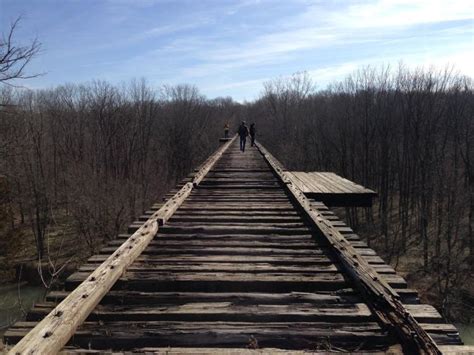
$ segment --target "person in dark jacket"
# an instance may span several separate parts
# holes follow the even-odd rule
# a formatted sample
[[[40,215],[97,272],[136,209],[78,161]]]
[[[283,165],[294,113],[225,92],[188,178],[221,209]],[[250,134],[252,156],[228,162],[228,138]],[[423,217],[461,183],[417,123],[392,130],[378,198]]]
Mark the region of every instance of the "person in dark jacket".
[[[249,132],[249,131],[245,123],[245,121],[242,121],[241,125],[239,126],[238,133],[240,137],[240,149],[243,153],[245,151],[246,137],[248,136]]]
[[[256,131],[255,127],[255,123],[252,123],[250,126],[251,145],[252,146],[254,146],[255,142]]]

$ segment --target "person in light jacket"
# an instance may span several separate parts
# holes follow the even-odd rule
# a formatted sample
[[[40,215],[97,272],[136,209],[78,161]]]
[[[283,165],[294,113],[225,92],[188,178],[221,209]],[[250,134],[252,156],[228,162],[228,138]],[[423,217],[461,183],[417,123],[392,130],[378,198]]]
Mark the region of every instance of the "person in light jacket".
[[[227,138],[225,139],[229,138],[229,124],[227,121],[224,126],[224,138]]]

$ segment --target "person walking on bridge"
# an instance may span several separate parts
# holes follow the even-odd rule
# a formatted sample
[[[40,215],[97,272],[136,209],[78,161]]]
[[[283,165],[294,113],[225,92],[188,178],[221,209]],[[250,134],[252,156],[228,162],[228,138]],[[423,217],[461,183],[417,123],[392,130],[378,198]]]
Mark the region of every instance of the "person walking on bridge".
[[[255,127],[255,123],[252,123],[250,126],[251,145],[252,146],[254,146],[255,142],[256,131]]]
[[[240,137],[240,149],[243,153],[245,150],[246,139],[249,133],[249,131],[245,123],[245,121],[242,121],[241,125],[239,126],[238,133]]]
[[[224,126],[224,138],[227,138],[225,139],[229,138],[229,124],[227,121]]]

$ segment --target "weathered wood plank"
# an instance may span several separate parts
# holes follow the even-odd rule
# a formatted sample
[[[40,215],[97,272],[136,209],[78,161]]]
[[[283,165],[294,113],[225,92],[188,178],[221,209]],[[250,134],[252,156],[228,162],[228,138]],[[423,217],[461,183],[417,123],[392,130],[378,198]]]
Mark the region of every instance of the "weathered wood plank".
[[[306,292],[318,290],[336,290],[348,286],[347,282],[341,274],[336,272],[316,273],[284,273],[270,272],[266,273],[208,272],[191,273],[181,272],[127,272],[114,284],[114,290],[126,287],[130,289],[167,292],[172,290],[187,291],[207,290],[211,292],[221,291],[237,292],[244,289],[254,292],[266,292],[270,291],[279,292],[299,291]],[[69,277],[65,285],[67,290],[71,290],[87,278],[87,273],[77,272]]]
[[[179,304],[193,302],[229,302],[235,304],[278,304],[301,303],[323,304],[344,303],[360,303],[360,300],[352,289],[346,289],[335,292],[317,293],[300,292],[282,293],[261,293],[239,292],[231,293],[227,292],[217,293],[181,292],[148,292],[128,290],[119,291],[113,290],[109,291],[100,303],[131,304]],[[66,291],[53,291],[48,294],[46,298],[46,302],[53,302],[64,299],[68,294]],[[442,324],[434,324],[434,326],[442,327]]]
[[[182,354],[205,355],[212,355],[216,354],[227,355],[258,355],[287,354],[295,355],[308,354],[308,349],[296,350],[294,349],[290,351],[286,349],[267,347],[260,349],[243,348],[243,346],[237,347],[221,347],[215,346],[211,348],[198,347],[200,348],[190,347],[144,347],[137,349],[140,352],[148,354],[162,354],[171,355]],[[90,354],[102,353],[103,350],[88,350],[84,349],[67,348],[63,354]],[[396,350],[390,351],[370,351],[370,355],[385,355],[389,354],[394,355],[401,355],[400,351]],[[360,350],[350,352],[351,355],[367,355],[367,350]],[[321,350],[323,351],[312,351],[311,355],[328,355],[327,351]],[[246,346],[248,347],[253,345],[251,337]],[[123,353],[114,351],[114,354],[118,355]],[[315,347],[318,343],[314,343]],[[324,344],[320,346],[324,348]]]
[[[211,226],[202,224],[190,225],[183,225],[174,224],[165,226],[161,229],[161,233],[168,234],[198,233],[217,234],[227,234],[231,235],[238,234],[269,234],[292,235],[300,235],[310,230],[305,225],[280,225],[274,226],[270,224],[265,226],[249,225],[242,225],[238,226],[228,225]]]
[[[257,241],[280,242],[283,244],[287,242],[311,241],[315,245],[328,245],[326,242],[319,240],[308,234],[279,235],[277,234],[241,234],[237,235],[223,234],[206,234],[200,233],[184,234],[175,233],[171,234],[158,234],[156,238],[151,243],[158,243],[161,241],[179,241],[183,243],[182,246],[186,241],[199,240],[213,240],[217,241],[222,240],[226,240],[235,242],[240,241]],[[128,239],[131,234],[120,234],[117,239]],[[361,247],[367,247],[365,242],[358,241]],[[108,245],[113,245],[117,243],[117,241],[111,241]]]
[[[154,240],[148,245],[151,247],[169,247],[173,248],[196,247],[233,247],[240,248],[244,247],[257,248],[268,248],[291,249],[306,249],[315,247],[317,245],[310,239],[303,241],[299,240],[295,241],[260,241],[222,240],[208,240],[204,239],[196,240],[179,240],[179,238],[174,240]],[[109,244],[109,248],[120,244],[120,240]]]
[[[274,305],[270,304],[252,304],[244,305],[227,302],[202,302],[196,303],[192,302],[183,304],[167,305],[161,305],[157,307],[149,307],[141,305],[97,305],[87,318],[90,321],[98,320],[107,321],[184,321],[243,322],[362,322],[373,321],[373,315],[364,303],[336,304],[315,304],[295,303]],[[35,320],[51,311],[54,305],[39,304],[33,307],[29,320]]]
[[[327,344],[327,338],[331,338],[331,346],[344,345],[349,349],[364,348],[361,344],[367,341],[368,348],[387,347],[391,340],[381,331],[379,326],[373,322],[363,322],[357,324],[339,323],[337,328],[326,323],[308,322],[293,323],[293,324],[273,322],[268,323],[252,322],[235,322],[228,324],[213,322],[167,322],[163,321],[131,322],[128,330],[124,331],[122,322],[87,322],[78,332],[71,343],[77,346],[89,347],[89,345],[97,349],[107,349],[111,347],[125,349],[132,349],[132,347],[179,345],[188,347],[197,344],[216,347],[223,346],[239,346],[245,349],[252,339],[258,339],[258,347],[265,347],[278,346],[284,349],[304,349],[313,348],[318,342]],[[17,329],[17,333],[9,336],[20,335],[23,329]],[[113,344],[112,340],[116,340],[119,344]]]
[[[183,250],[181,254],[166,254],[160,255],[158,259],[153,255],[142,255],[136,259],[138,261],[152,264],[153,263],[178,262],[218,262],[241,263],[249,262],[249,258],[247,254],[241,255],[218,254],[216,255],[197,255],[187,253],[187,250]],[[332,263],[333,261],[326,255],[316,255],[308,257],[302,256],[294,257],[294,255],[273,255],[263,254],[265,255],[252,256],[251,261],[254,263],[265,262],[269,262],[281,264],[300,264],[304,263],[308,264],[323,263]],[[89,261],[94,262],[99,262],[107,258],[107,255],[95,255],[90,258]],[[374,262],[384,263],[379,257],[378,257],[374,257]]]
[[[270,272],[283,273],[306,273],[337,272],[338,270],[334,264],[326,265],[275,265],[267,263],[254,263],[250,262],[245,264],[225,263],[166,263],[151,265],[144,263],[135,263],[128,268],[128,272],[150,272],[154,271],[167,272],[177,272],[181,271],[192,272],[239,272],[266,273]],[[85,264],[77,270],[81,272],[88,272],[93,271],[96,267],[96,265]]]

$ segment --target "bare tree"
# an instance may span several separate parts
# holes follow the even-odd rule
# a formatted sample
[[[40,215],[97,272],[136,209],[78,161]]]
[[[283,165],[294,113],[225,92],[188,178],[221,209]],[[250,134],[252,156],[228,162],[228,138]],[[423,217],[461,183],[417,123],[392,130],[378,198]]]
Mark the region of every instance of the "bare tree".
[[[36,38],[30,43],[26,45],[19,45],[15,43],[14,36],[22,17],[18,17],[11,25],[7,33],[8,34],[3,34],[0,40],[0,83],[11,85],[11,81],[15,79],[24,79],[36,77],[41,74],[26,74],[25,69],[28,64],[39,52],[41,45]]]

